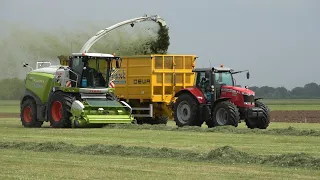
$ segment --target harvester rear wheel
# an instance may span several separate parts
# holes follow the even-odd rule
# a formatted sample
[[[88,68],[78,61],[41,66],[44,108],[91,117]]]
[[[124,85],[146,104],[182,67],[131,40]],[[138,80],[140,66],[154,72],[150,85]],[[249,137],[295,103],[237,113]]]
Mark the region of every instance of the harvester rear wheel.
[[[37,118],[37,109],[35,101],[31,99],[28,99],[22,103],[20,114],[22,125],[25,127],[41,127],[43,123],[42,121],[38,121]]]
[[[175,120],[177,126],[179,127],[188,126],[201,126],[200,123],[198,123],[196,122],[201,120],[199,119],[201,118],[197,117],[199,109],[199,103],[193,97],[188,94],[184,94],[180,95],[174,105],[174,122]]]
[[[228,101],[224,101],[220,102],[215,106],[213,114],[211,123],[207,123],[208,127],[222,126],[227,125],[231,125],[235,127],[237,127],[239,122],[240,116],[240,114],[237,108],[232,102]]]
[[[48,118],[50,122],[51,127],[56,128],[71,128],[71,122],[70,117],[72,116],[71,111],[71,107],[72,103],[75,99],[74,97],[69,94],[62,92],[55,92],[50,98],[50,100],[48,110]]]

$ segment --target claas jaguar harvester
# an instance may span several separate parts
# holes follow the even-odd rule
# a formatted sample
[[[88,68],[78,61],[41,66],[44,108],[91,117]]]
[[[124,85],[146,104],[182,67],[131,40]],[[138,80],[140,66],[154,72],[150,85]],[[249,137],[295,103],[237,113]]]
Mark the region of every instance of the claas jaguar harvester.
[[[192,71],[195,73],[195,79],[194,86],[182,89],[175,94],[176,99],[173,110],[174,114],[174,120],[178,126],[183,126],[187,125],[194,126],[200,126],[205,122],[209,128],[210,127],[229,125],[237,127],[240,120],[244,120],[248,128],[256,128],[265,129],[269,126],[270,120],[270,113],[268,107],[256,97],[254,92],[246,87],[240,87],[236,86],[233,76],[235,74],[243,72],[247,72],[247,79],[249,79],[249,71],[235,71],[222,65],[220,67],[206,68],[197,68]]]
[[[106,87],[112,69],[110,65],[112,61],[116,61],[118,66],[115,68],[120,68],[120,57],[116,57],[110,54],[92,53],[72,53],[69,59],[69,66],[51,66],[37,69],[32,71],[27,75],[25,83],[26,89],[23,97],[21,101],[21,118],[22,124],[26,127],[40,127],[44,121],[49,121],[51,126],[57,128],[82,127],[94,125],[102,125],[110,123],[130,123],[134,120],[131,114],[131,108],[126,102],[118,102],[112,95],[113,88]]]
[[[41,127],[44,121],[50,122],[51,127],[58,128],[83,127],[101,126],[112,123],[133,123],[135,120],[132,114],[132,108],[124,101],[119,101],[113,93],[114,89],[111,77],[121,66],[122,58],[111,54],[95,53],[87,53],[92,45],[112,30],[127,24],[130,24],[132,28],[135,23],[146,21],[153,21],[159,23],[164,23],[160,17],[156,15],[154,16],[145,16],[132,19],[121,22],[100,31],[86,42],[79,53],[73,53],[69,56],[59,56],[60,61],[60,65],[51,65],[33,70],[28,64],[24,64],[24,67],[28,67],[32,69],[27,75],[25,81],[25,92],[21,100],[21,121],[23,126],[28,127]]]

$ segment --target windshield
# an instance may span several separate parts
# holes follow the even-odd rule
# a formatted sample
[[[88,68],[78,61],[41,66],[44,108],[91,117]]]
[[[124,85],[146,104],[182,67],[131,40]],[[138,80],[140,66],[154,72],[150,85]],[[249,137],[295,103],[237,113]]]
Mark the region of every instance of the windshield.
[[[84,87],[82,88],[89,87],[93,88],[96,87],[107,87],[108,85],[107,80],[110,75],[110,71],[109,69],[110,63],[108,62],[104,59],[99,59],[87,58],[89,59],[83,58],[75,57],[73,58],[72,59],[72,70],[76,73],[77,73],[79,77],[78,81],[80,81],[80,87]],[[76,77],[70,77],[75,80],[76,80]]]
[[[106,75],[110,73],[106,70],[108,70],[108,66],[109,64],[103,59],[89,59],[85,65],[85,69],[83,70],[83,74],[82,78],[86,78],[87,83],[87,87],[106,87],[107,85],[106,80],[109,75]]]
[[[234,85],[233,82],[232,74],[229,72],[218,72],[216,73],[215,74],[215,79],[217,84],[224,84],[229,86],[233,86]]]

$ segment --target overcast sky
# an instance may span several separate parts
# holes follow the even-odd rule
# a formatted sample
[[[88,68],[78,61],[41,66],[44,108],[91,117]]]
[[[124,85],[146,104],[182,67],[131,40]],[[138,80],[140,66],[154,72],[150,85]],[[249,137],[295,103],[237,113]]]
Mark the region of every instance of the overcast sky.
[[[239,84],[246,85],[256,85],[283,86],[291,89],[296,86],[302,86],[310,81],[320,84],[318,68],[320,68],[320,1],[314,0],[213,0],[184,1],[180,0],[163,0],[159,1],[141,0],[119,0],[115,1],[105,0],[92,0],[88,1],[74,0],[0,0],[0,21],[5,22],[26,24],[49,30],[53,27],[62,26],[70,28],[80,21],[84,26],[86,21],[93,24],[97,22],[117,22],[147,14],[157,14],[165,19],[170,29],[171,44],[169,49],[169,53],[186,54],[195,54],[200,57],[197,61],[197,67],[210,66],[209,59],[212,65],[224,65],[238,70],[249,69],[251,73],[251,80],[245,80],[245,74],[236,75]],[[101,28],[109,27],[112,23],[101,24]]]

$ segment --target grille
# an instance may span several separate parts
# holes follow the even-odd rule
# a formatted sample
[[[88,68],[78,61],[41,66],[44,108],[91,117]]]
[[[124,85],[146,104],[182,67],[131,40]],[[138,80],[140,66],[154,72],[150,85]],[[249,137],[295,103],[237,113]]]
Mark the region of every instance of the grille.
[[[244,101],[245,102],[254,102],[254,96],[252,95],[243,95]]]

